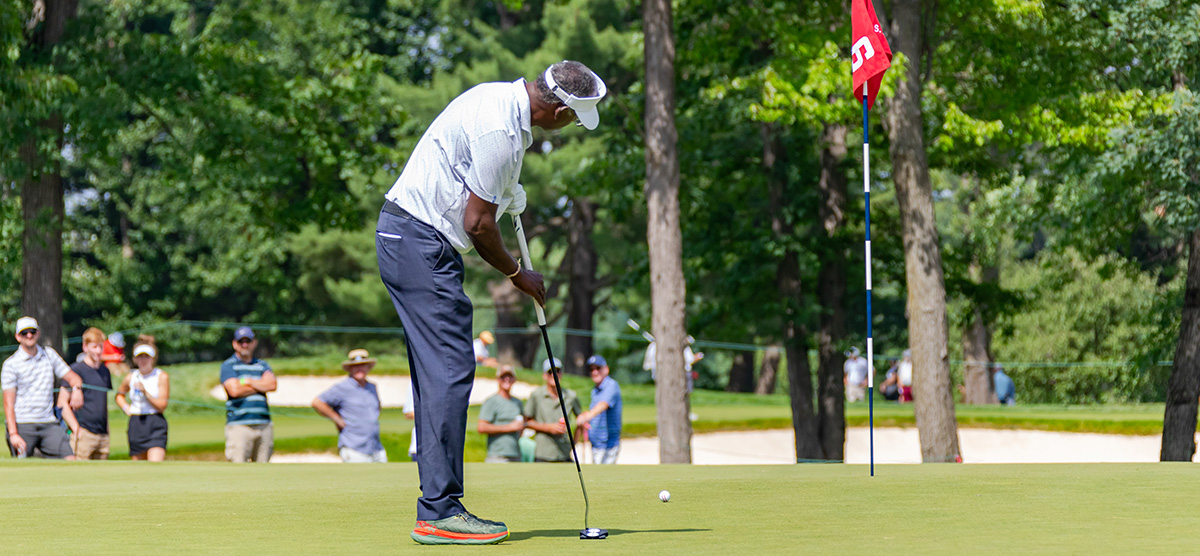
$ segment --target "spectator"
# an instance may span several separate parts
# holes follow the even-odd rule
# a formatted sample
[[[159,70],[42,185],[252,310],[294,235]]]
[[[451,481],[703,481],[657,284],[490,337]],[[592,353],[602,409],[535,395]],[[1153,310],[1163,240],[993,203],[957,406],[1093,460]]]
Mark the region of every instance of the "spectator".
[[[535,462],[571,462],[571,446],[567,431],[567,424],[564,419],[554,380],[554,373],[561,372],[561,362],[556,358],[552,361],[548,358],[543,364],[543,377],[545,383],[534,390],[525,405],[523,413],[527,427],[536,431]],[[563,398],[571,414],[577,417],[581,414],[581,405],[574,391],[563,388]]]
[[[689,334],[686,338],[687,343],[684,348],[683,357],[684,357],[685,375],[688,393],[692,392],[694,388],[694,381],[698,374],[693,371],[693,366],[706,356],[703,352],[693,352],[692,345],[696,340]],[[643,369],[651,372],[651,377],[652,381],[656,381],[656,340],[651,340],[646,349],[643,359]],[[696,420],[693,416],[692,421]]]
[[[108,459],[110,450],[107,396],[113,389],[111,372],[101,359],[106,339],[102,331],[94,327],[86,330],[82,337],[82,359],[71,365],[71,370],[80,376],[84,387],[83,394],[84,400],[83,405],[73,413],[78,425],[71,436],[72,449],[78,459],[92,459],[99,460]]]
[[[101,360],[113,376],[121,377],[130,370],[125,358],[124,349],[126,345],[123,334],[119,332],[112,332],[104,342],[102,351]]]
[[[477,431],[488,436],[485,462],[492,463],[520,462],[522,460],[519,439],[525,427],[522,403],[511,395],[511,389],[517,379],[511,365],[503,365],[497,372],[498,392],[485,400],[480,410]]]
[[[165,459],[168,436],[168,424],[163,414],[169,402],[170,392],[169,374],[156,367],[158,353],[152,336],[142,335],[133,348],[134,370],[123,378],[116,395],[116,403],[129,417],[127,433],[131,459],[159,462]]]
[[[389,460],[380,438],[380,421],[381,405],[376,385],[367,380],[367,375],[376,363],[366,349],[356,349],[349,352],[347,360],[342,362],[342,367],[348,374],[347,378],[335,384],[312,401],[312,406],[317,412],[333,421],[338,430],[338,445],[340,458],[347,463],[385,463]]]
[[[880,391],[885,400],[892,401],[898,401],[900,397],[900,390],[898,372],[899,360],[890,367],[886,373],[885,379],[880,386]]]
[[[226,458],[233,463],[254,462],[267,463],[273,452],[273,427],[266,393],[274,391],[277,386],[275,377],[269,365],[254,355],[257,344],[256,336],[250,327],[242,326],[235,331],[232,345],[236,353],[222,363],[220,374],[220,379],[228,397],[226,404],[227,419],[225,428],[226,448]]]
[[[410,377],[408,388],[404,391],[402,399],[402,411],[406,419],[414,422],[410,435],[410,443],[407,451],[409,458],[415,462],[418,448],[416,423],[415,418],[416,407],[414,399],[414,391],[412,382]]]
[[[593,462],[599,464],[615,464],[620,452],[620,441],[622,421],[622,400],[620,387],[616,381],[609,376],[610,370],[604,358],[599,355],[592,355],[586,362],[590,376],[595,385],[591,392],[591,400],[589,410],[579,415],[577,424],[588,427],[593,454]]]
[[[912,385],[913,377],[913,370],[911,358],[911,350],[905,349],[902,355],[902,359],[897,366],[897,373],[900,390],[899,400],[901,403],[913,401]]]
[[[62,379],[70,393],[69,408],[78,409],[84,402],[81,379],[53,349],[37,345],[40,334],[37,320],[27,316],[17,320],[15,336],[20,348],[0,366],[0,388],[3,392],[3,402],[8,446],[12,455],[21,458],[33,455],[35,451],[49,458],[75,460],[66,433],[55,421],[53,387],[56,378]]]
[[[995,392],[999,403],[1005,405],[1015,405],[1015,383],[1004,371],[1002,367],[997,367],[993,375],[993,380]]]
[[[844,353],[847,358],[844,364],[844,381],[846,390],[845,395],[848,402],[864,401],[865,396],[869,370],[867,361],[860,356],[860,352],[857,347],[853,347]]]
[[[498,360],[490,355],[489,350],[489,346],[495,343],[495,339],[493,335],[490,331],[484,330],[473,342],[473,349],[476,365],[490,367],[494,368],[499,366]]]

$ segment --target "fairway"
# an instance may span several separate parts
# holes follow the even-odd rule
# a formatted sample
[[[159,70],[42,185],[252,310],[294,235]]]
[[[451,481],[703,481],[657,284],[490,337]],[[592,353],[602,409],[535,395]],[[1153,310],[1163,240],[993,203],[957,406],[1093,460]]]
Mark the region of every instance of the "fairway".
[[[407,537],[414,521],[417,480],[415,464],[355,465],[237,465],[201,462],[171,462],[155,465],[126,462],[77,463],[0,461],[5,500],[0,518],[5,525],[4,553],[29,554],[164,552],[187,554],[403,554],[415,553],[574,554],[1077,554],[1192,553],[1199,544],[1200,482],[1192,466],[1171,464],[993,465],[878,465],[873,479],[864,465],[585,467],[591,501],[591,526],[610,529],[607,541],[580,541],[584,507],[573,465],[466,465],[468,508],[483,517],[506,521],[513,533],[502,545],[476,548],[418,546]],[[668,504],[656,499],[663,488],[673,494]]]

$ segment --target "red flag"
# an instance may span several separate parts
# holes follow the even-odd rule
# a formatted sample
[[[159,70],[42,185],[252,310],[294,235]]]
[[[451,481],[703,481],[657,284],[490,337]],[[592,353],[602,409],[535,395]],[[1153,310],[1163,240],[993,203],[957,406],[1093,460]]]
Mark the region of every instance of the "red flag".
[[[877,18],[871,0],[852,0],[852,73],[855,98],[861,99],[863,83],[869,83],[868,96],[868,109],[872,107],[884,74],[891,66],[892,53]]]

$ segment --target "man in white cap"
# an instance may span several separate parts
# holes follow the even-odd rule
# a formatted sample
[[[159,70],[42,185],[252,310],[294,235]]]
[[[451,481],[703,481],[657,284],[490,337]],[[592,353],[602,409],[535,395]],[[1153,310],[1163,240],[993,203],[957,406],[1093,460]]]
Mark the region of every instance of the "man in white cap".
[[[567,424],[564,419],[555,384],[554,373],[561,373],[562,363],[556,357],[553,361],[546,359],[543,364],[544,384],[534,389],[524,406],[523,414],[526,421],[526,427],[537,432],[534,462],[571,462],[571,446],[567,431]],[[577,418],[582,412],[581,404],[575,392],[563,387],[563,397],[569,414]],[[578,439],[580,431],[577,426],[574,436]]]
[[[8,446],[12,455],[19,458],[33,455],[35,448],[45,457],[75,460],[65,430],[57,424],[53,413],[55,398],[53,392],[55,379],[61,379],[70,391],[70,408],[79,409],[84,403],[81,378],[70,369],[58,353],[52,349],[38,345],[39,333],[38,323],[34,318],[26,316],[17,320],[15,337],[20,348],[4,362],[0,374],[0,387],[3,391],[3,402]]]
[[[525,192],[518,182],[524,155],[533,144],[532,126],[555,131],[577,120],[584,128],[596,129],[599,119],[597,105],[607,92],[603,80],[580,62],[564,61],[547,68],[536,80],[479,84],[458,97],[433,121],[416,146],[394,186],[388,191],[377,225],[376,245],[381,277],[390,294],[404,329],[416,405],[417,457],[422,493],[417,502],[417,524],[410,536],[421,544],[488,544],[502,541],[509,535],[505,524],[476,518],[463,507],[463,457],[468,403],[476,366],[472,346],[472,305],[463,290],[464,266],[462,255],[476,249],[483,260],[513,282],[513,286],[544,304],[545,288],[541,274],[523,268],[504,245],[497,220],[505,213],[518,214],[525,209]]]
[[[851,349],[845,352],[846,359],[844,365],[844,373],[845,395],[847,402],[861,401],[865,399],[869,369],[867,361],[860,356],[860,350],[856,347],[851,347]]]

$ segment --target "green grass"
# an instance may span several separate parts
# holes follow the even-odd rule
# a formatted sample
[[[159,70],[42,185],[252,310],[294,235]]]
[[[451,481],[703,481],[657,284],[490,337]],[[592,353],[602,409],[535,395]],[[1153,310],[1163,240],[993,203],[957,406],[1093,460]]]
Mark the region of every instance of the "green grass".
[[[1003,555],[1016,554],[1188,554],[1200,544],[1200,529],[1194,527],[1200,499],[1191,488],[1195,467],[1185,464],[957,465],[878,465],[873,479],[863,465],[748,466],[587,466],[585,473],[591,504],[590,525],[609,529],[607,541],[580,541],[584,508],[573,466],[548,464],[466,465],[466,505],[479,516],[507,521],[513,534],[501,545],[476,549],[419,547],[407,537],[414,520],[417,478],[414,464],[360,465],[317,464],[260,466],[199,462],[138,463],[132,462],[82,463],[2,460],[0,466],[5,502],[0,509],[0,522],[7,523],[3,552],[30,555],[76,553],[84,545],[88,554],[168,553],[194,554],[414,554],[480,552],[529,555],[863,554]],[[655,495],[664,488],[673,493],[665,505]],[[96,518],[103,507],[116,512],[112,517]]]
[[[1163,404],[1100,406],[1020,405],[1014,407],[994,406],[957,406],[959,427],[991,428],[1148,435],[1161,435]],[[219,363],[174,365],[167,368],[172,378],[172,403],[167,414],[170,425],[169,459],[219,460],[223,458],[223,405],[207,393],[218,384]],[[789,398],[780,394],[765,396],[696,390],[693,395],[693,410],[700,418],[692,424],[695,432],[778,429],[791,428]],[[332,425],[309,408],[274,408],[276,453],[333,452],[336,448],[336,434]],[[624,404],[624,437],[655,436],[656,416],[653,385],[626,385],[622,387]],[[397,410],[385,410],[382,421],[383,439],[392,461],[405,460],[411,425]],[[281,374],[309,374],[324,368],[323,375],[340,375],[341,355],[273,359],[269,362]],[[879,401],[875,402],[875,426],[914,427],[913,405]],[[474,432],[478,408],[473,407],[468,416],[467,461],[482,461],[486,451],[486,438]],[[113,454],[117,458],[128,457],[125,442],[125,418],[118,410],[111,413]],[[383,356],[373,374],[407,374],[407,361],[395,356]],[[846,406],[847,426],[867,426],[868,419],[867,403],[854,403]],[[563,377],[564,385],[580,393],[586,404],[592,384],[588,378],[568,375]],[[542,373],[521,368],[517,373],[520,380],[538,385],[542,379]],[[488,376],[490,369],[479,369],[480,376]]]

